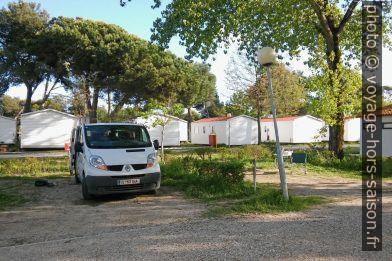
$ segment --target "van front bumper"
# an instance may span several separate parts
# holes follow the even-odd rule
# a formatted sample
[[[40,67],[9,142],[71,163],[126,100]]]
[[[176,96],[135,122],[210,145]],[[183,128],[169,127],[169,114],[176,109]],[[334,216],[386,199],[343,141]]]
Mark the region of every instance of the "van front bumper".
[[[159,189],[160,185],[161,177],[161,172],[150,173],[144,174],[120,176],[121,175],[105,176],[86,176],[86,181],[89,193],[94,195],[115,194],[120,193],[141,192],[145,192],[154,190]],[[140,184],[119,185],[119,180],[127,180],[129,179],[140,179]]]

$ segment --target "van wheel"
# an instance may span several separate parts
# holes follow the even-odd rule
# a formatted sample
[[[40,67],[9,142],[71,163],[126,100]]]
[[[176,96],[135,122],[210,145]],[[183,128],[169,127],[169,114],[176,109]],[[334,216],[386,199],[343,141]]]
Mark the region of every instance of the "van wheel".
[[[154,189],[149,191],[148,190],[147,194],[152,195],[156,195],[157,193],[157,189]]]
[[[92,196],[93,195],[88,192],[87,182],[86,184],[86,180],[87,179],[83,178],[82,183],[82,191],[83,199],[85,200],[89,200],[93,198]]]

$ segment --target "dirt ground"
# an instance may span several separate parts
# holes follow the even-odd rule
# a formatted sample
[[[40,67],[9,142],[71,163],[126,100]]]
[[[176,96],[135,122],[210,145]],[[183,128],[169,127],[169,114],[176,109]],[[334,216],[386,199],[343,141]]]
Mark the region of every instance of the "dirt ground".
[[[116,195],[102,196],[90,201],[83,200],[80,185],[75,183],[73,178],[49,180],[56,183],[56,187],[34,187],[32,182],[25,183],[18,189],[23,189],[25,194],[31,195],[35,198],[24,206],[8,211],[0,212],[0,247],[28,244],[36,242],[49,241],[70,237],[83,237],[88,235],[104,233],[108,231],[114,232],[128,226],[139,226],[161,224],[182,221],[198,214],[204,207],[199,203],[183,199],[180,194],[169,188],[162,188],[157,195]],[[13,181],[6,181],[12,186]]]
[[[20,186],[14,181],[0,180],[2,186],[14,186],[34,199],[25,205],[11,210],[0,212],[0,260],[164,260],[168,259],[185,260],[227,259],[232,260],[278,259],[283,260],[367,260],[372,259],[391,260],[392,252],[392,202],[390,182],[384,182],[383,215],[384,225],[384,251],[377,253],[369,253],[361,252],[361,218],[360,181],[336,178],[296,175],[288,175],[287,180],[291,191],[301,194],[324,195],[335,197],[338,201],[303,212],[274,215],[253,215],[234,217],[206,218],[201,215],[207,206],[196,201],[186,199],[179,193],[174,190],[163,187],[157,195],[134,195],[101,197],[90,202],[83,201],[81,195],[81,186],[75,184],[72,178],[55,180],[58,186],[35,188],[30,181]],[[271,175],[258,176],[258,182],[269,183],[279,183],[279,176]]]

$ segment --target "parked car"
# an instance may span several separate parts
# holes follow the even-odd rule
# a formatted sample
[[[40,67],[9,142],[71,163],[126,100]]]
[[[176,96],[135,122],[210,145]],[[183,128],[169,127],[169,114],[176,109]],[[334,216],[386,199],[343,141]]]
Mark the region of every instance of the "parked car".
[[[82,194],[84,199],[89,199],[95,195],[136,192],[150,192],[155,193],[160,187],[161,174],[159,164],[157,160],[156,153],[158,145],[158,141],[151,142],[149,134],[146,128],[142,125],[125,123],[99,123],[97,124],[84,124],[77,127],[74,131],[71,139],[70,164],[71,173],[74,172],[76,182],[82,183]]]

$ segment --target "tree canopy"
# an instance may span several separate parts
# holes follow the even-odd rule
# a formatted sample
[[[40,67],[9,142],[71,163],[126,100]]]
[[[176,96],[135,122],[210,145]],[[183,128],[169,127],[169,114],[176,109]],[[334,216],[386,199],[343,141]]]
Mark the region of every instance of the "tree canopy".
[[[151,39],[166,48],[174,36],[179,36],[181,44],[186,47],[189,57],[200,57],[204,59],[217,52],[218,48],[227,46],[234,42],[238,44],[240,49],[245,51],[249,59],[255,60],[255,54],[258,48],[265,46],[270,46],[274,48],[280,53],[287,53],[292,57],[300,55],[302,51],[307,52],[310,58],[307,62],[310,68],[317,72],[321,72],[329,78],[328,85],[336,105],[336,115],[329,115],[331,119],[329,149],[334,151],[341,159],[343,155],[345,108],[339,98],[345,91],[348,83],[345,79],[346,67],[352,62],[358,62],[361,51],[361,13],[359,0],[278,0],[274,1],[256,0],[207,1],[201,0],[174,0],[161,12],[162,17],[156,19],[153,26]],[[387,33],[392,30],[391,5],[390,1],[383,1],[384,8],[383,21],[383,41],[386,46],[391,46],[391,37]],[[160,7],[161,1],[155,0],[153,8]],[[125,4],[126,0],[120,0],[121,5]],[[320,62],[325,66],[321,67]]]
[[[227,105],[227,111],[235,115],[242,114],[257,117],[270,115],[271,111],[267,88],[268,86],[267,79],[263,69],[249,61],[244,55],[239,54],[232,56],[225,71],[226,73],[226,85],[231,89],[235,91]],[[295,115],[303,111],[305,100],[305,87],[303,77],[298,74],[287,69],[284,64],[279,63],[271,68],[272,80],[272,84],[274,89],[277,114],[281,116]]]
[[[31,99],[33,94],[39,85],[45,78],[47,71],[45,64],[39,59],[39,53],[42,48],[37,48],[39,41],[40,33],[46,29],[49,17],[46,11],[41,10],[38,4],[19,1],[20,2],[8,4],[8,8],[2,8],[0,12],[0,78],[2,82],[0,86],[0,93],[4,93],[9,87],[23,84],[27,89],[26,101],[24,107],[24,112],[29,112],[31,109]]]

